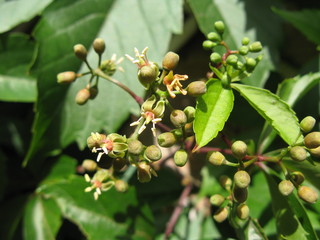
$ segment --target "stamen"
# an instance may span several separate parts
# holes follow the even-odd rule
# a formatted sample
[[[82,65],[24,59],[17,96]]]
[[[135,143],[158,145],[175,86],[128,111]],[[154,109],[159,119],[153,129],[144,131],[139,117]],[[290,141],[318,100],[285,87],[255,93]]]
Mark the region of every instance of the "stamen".
[[[96,161],[99,162],[101,158],[104,153],[102,152],[100,152],[97,157]]]

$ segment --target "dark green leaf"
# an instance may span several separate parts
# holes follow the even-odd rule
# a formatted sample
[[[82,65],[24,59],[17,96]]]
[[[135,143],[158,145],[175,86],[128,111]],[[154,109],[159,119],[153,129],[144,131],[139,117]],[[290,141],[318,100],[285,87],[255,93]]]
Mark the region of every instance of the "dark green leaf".
[[[58,183],[43,185],[41,191],[45,196],[54,199],[57,203],[64,217],[69,219],[78,225],[81,231],[91,240],[110,239],[119,239],[131,237],[133,239],[152,239],[153,229],[153,221],[149,208],[137,202],[134,189],[130,189],[127,193],[118,193],[113,189],[103,193],[96,202],[92,193],[85,193],[84,189],[90,185],[85,182],[83,177],[76,176],[68,181],[62,181]]]
[[[258,88],[250,86],[238,84],[232,84],[232,87],[237,90],[262,117],[276,130],[279,135],[287,144],[292,145],[298,142],[302,142],[303,140],[300,129],[299,125],[298,120],[293,110],[283,101],[276,95],[265,89]]]
[[[62,222],[60,210],[54,200],[50,199],[43,199],[41,195],[36,195],[30,198],[26,206],[24,217],[24,228],[23,226],[24,234],[24,240],[40,240],[44,239],[49,240],[54,240]]]
[[[227,89],[222,87],[221,81],[215,80],[211,80],[207,82],[207,92],[203,95],[197,99],[196,111],[195,115],[194,126],[195,135],[196,135],[197,148],[200,148],[204,146],[209,143],[212,139],[216,137],[218,133],[222,130],[232,110],[234,101],[234,97],[233,93],[231,89]]]

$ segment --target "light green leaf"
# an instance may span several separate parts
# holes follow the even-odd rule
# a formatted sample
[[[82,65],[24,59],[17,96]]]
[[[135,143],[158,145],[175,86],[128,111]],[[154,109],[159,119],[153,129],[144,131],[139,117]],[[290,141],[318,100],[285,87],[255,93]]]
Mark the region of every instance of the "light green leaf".
[[[52,240],[56,239],[56,235],[60,227],[62,222],[61,215],[60,211],[56,203],[51,199],[43,199],[41,195],[36,195],[30,198],[26,206],[23,222],[23,232],[25,240],[41,240],[45,239],[48,240]]]
[[[221,81],[215,80],[211,80],[207,82],[207,92],[203,95],[197,99],[196,110],[194,124],[194,129],[196,137],[197,149],[202,147],[209,143],[212,139],[216,137],[223,128],[232,110],[234,101],[234,97],[233,93],[231,89],[227,89],[222,87]]]
[[[6,1],[0,3],[0,23],[1,21],[0,29],[0,33],[6,32],[21,23],[29,21],[34,17],[40,14],[53,0],[16,0],[14,1]]]
[[[295,27],[301,31],[308,39],[318,45],[320,45],[320,34],[319,36],[320,28],[319,24],[320,20],[320,10],[314,9],[306,9],[299,11],[288,11],[275,8],[273,8],[273,11],[283,18],[289,22]]]
[[[300,129],[299,125],[298,120],[293,110],[283,101],[276,95],[265,89],[258,88],[246,85],[236,84],[232,84],[231,86],[240,93],[259,114],[276,130],[279,135],[288,145],[292,145],[303,140]]]
[[[55,200],[59,207],[64,217],[69,219],[78,225],[80,229],[87,238],[93,240],[106,239],[125,239],[129,237],[133,239],[152,239],[154,226],[149,208],[144,205],[139,204],[136,199],[136,194],[133,188],[126,193],[119,193],[112,189],[102,194],[96,202],[94,199],[93,194],[84,192],[84,189],[90,185],[84,181],[83,177],[75,176],[67,181],[62,181],[58,183],[43,185],[41,191],[45,196]]]

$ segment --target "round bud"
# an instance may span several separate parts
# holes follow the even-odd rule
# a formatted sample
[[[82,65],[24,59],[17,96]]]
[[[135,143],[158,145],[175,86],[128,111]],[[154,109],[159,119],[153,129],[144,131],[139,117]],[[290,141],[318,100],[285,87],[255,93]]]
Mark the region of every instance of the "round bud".
[[[115,186],[114,184],[116,191],[121,192],[126,192],[128,189],[128,183],[124,181],[119,179],[120,180],[116,180],[115,182]]]
[[[128,152],[134,155],[138,155],[141,154],[144,149],[144,145],[137,139],[133,139],[129,138],[127,142],[128,142]]]
[[[165,132],[158,135],[157,141],[158,139],[158,144],[162,147],[169,148],[167,147],[171,147],[176,143],[177,139],[176,141],[176,136],[171,132]]]
[[[248,191],[247,188],[238,188],[236,185],[233,190],[233,198],[236,202],[240,203],[244,203],[247,199],[248,195]]]
[[[213,216],[214,220],[219,223],[220,223],[226,220],[228,216],[228,208],[224,207],[225,208],[222,208],[218,210],[217,211]]]
[[[247,219],[249,216],[250,211],[249,208],[246,204],[241,204],[237,207],[236,211],[238,218],[239,218],[243,220]]]
[[[141,84],[145,86],[155,81],[157,77],[157,71],[152,67],[148,65],[144,66],[138,71],[138,78]]]
[[[311,149],[309,149],[310,154],[315,157],[320,158],[320,145],[319,147]]]
[[[241,46],[239,49],[239,54],[243,55],[247,55],[249,51],[249,48],[246,46]]]
[[[93,43],[93,47],[96,53],[100,55],[105,51],[105,41],[101,38],[96,38]]]
[[[90,95],[90,99],[94,99],[98,94],[98,89],[97,85],[93,86],[89,88]]]
[[[212,151],[207,154],[207,158],[210,163],[214,165],[219,166],[225,163],[226,160],[223,154],[217,151]]]
[[[249,47],[249,51],[252,52],[260,52],[262,49],[262,45],[260,41],[256,41],[252,43]]]
[[[257,63],[255,59],[253,58],[247,58],[246,61],[246,69],[248,72],[252,72],[256,66]]]
[[[223,34],[225,29],[225,26],[223,22],[221,21],[217,21],[214,23],[214,27],[216,31],[220,34]]]
[[[223,175],[221,177],[220,175],[219,182],[220,184],[224,189],[229,190],[231,189],[232,182],[231,178],[227,177],[229,176]]]
[[[236,69],[241,70],[244,66],[244,64],[240,61],[238,61],[236,67]]]
[[[83,105],[84,104],[89,100],[90,96],[90,92],[87,88],[83,88],[85,89],[81,89],[80,92],[79,90],[75,98],[76,103],[80,105]]]
[[[232,153],[234,157],[241,160],[242,158],[246,156],[247,152],[247,144],[245,142],[238,140],[233,143],[231,147]]]
[[[209,40],[205,40],[202,44],[202,47],[206,50],[212,50],[212,48],[214,48],[217,44]]]
[[[314,190],[307,186],[300,186],[298,190],[298,196],[303,200],[308,203],[315,203],[318,199],[318,193]]]
[[[312,116],[308,116],[306,117],[300,122],[300,126],[301,130],[305,133],[307,133],[311,131],[315,125],[316,121]]]
[[[316,148],[320,146],[320,132],[312,132],[308,134],[307,134],[304,139],[305,146],[308,148],[312,148],[310,149]]]
[[[187,122],[187,117],[185,113],[181,110],[173,110],[170,115],[170,119],[173,125],[178,128],[183,127]]]
[[[238,59],[238,57],[236,55],[232,54],[228,56],[226,60],[226,62],[227,64],[232,66],[236,66]]]
[[[186,89],[189,96],[196,97],[203,95],[206,91],[206,83],[203,81],[194,81],[189,84]]]
[[[87,55],[87,50],[84,45],[80,44],[76,44],[73,49],[74,49],[74,53],[76,57],[84,61],[85,59],[86,61]]]
[[[127,160],[123,158],[119,157],[115,158],[113,160],[113,167],[115,171],[121,171],[126,165],[127,164]]]
[[[215,32],[211,32],[207,34],[207,39],[213,41],[213,42],[217,42],[221,41],[221,39],[220,35]]]
[[[282,195],[286,196],[290,195],[293,191],[294,190],[294,186],[292,182],[289,180],[283,180],[278,184],[278,188],[279,190]]]
[[[97,168],[97,162],[89,159],[87,159],[82,162],[82,167],[87,171],[95,171]]]
[[[219,53],[215,52],[213,52],[210,56],[210,60],[211,62],[216,64],[221,63],[222,59],[221,55]]]
[[[234,176],[234,180],[235,184],[238,188],[244,188],[248,187],[249,183],[250,185],[251,180],[250,176],[246,171],[242,170],[241,170],[237,172],[236,172]]]
[[[297,161],[301,162],[299,161],[304,161],[307,157],[307,152],[303,147],[299,146],[295,146],[290,149],[290,155],[293,160]]]
[[[179,60],[179,55],[173,52],[168,52],[164,57],[162,63],[163,68],[170,71],[171,70],[175,69],[178,64]]]
[[[149,182],[151,179],[151,169],[150,165],[146,162],[144,161],[142,161],[137,164],[137,176],[138,180],[142,183]]]
[[[296,171],[295,171],[291,173],[292,179],[297,185],[301,185],[304,181],[305,178],[302,172]]]
[[[174,161],[177,166],[182,167],[187,163],[188,159],[188,154],[185,150],[181,149],[177,151],[176,151],[174,155]]]
[[[213,205],[218,207],[222,205],[221,204],[225,201],[225,197],[219,194],[215,194],[211,196],[210,199],[210,203]]]
[[[151,145],[149,146],[145,149],[144,156],[147,160],[153,161],[157,161],[161,159],[162,155],[161,151],[159,147],[155,145]]]
[[[190,106],[188,106],[183,110],[187,117],[187,122],[189,123],[193,121],[195,117],[195,111],[196,111],[194,107]]]
[[[70,71],[66,72],[63,72],[58,74],[57,77],[57,82],[60,83],[70,83],[76,80],[77,76],[78,75],[74,72]]]
[[[250,39],[248,37],[244,37],[242,40],[242,45],[248,45],[250,43]]]

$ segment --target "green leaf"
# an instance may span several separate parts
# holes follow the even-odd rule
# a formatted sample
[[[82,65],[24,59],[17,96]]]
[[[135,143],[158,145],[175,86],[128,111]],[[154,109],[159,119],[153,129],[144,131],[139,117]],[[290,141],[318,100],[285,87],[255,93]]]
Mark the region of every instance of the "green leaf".
[[[85,193],[84,190],[88,186],[83,177],[75,176],[67,181],[62,181],[59,183],[49,184],[42,186],[41,192],[47,197],[55,200],[64,216],[79,226],[80,229],[87,238],[92,240],[107,239],[119,239],[131,237],[133,239],[152,239],[154,226],[149,208],[137,202],[135,192],[131,187],[127,193],[119,193],[112,189],[102,194],[96,202],[92,193]]]
[[[1,21],[0,29],[0,33],[6,32],[21,23],[29,21],[33,18],[41,13],[53,0],[30,0],[26,1],[20,0],[14,1],[7,1],[0,3],[0,23]]]
[[[52,240],[56,239],[56,235],[60,227],[62,222],[60,210],[54,200],[50,199],[45,199],[39,195],[35,195],[29,200],[26,206],[23,222],[24,240],[40,240],[44,239],[48,240]]]
[[[212,139],[216,137],[218,133],[222,130],[232,110],[234,101],[234,97],[233,93],[231,89],[227,89],[222,87],[221,81],[215,80],[211,80],[207,82],[207,92],[203,95],[197,99],[196,110],[194,124],[194,129],[196,137],[197,149],[202,147],[209,143]]]
[[[263,240],[267,240],[268,239],[264,233],[263,229],[261,227],[256,219],[250,219],[245,230],[246,239],[251,240],[259,239]]]
[[[232,84],[231,86],[240,93],[259,114],[276,130],[279,135],[288,145],[292,145],[298,142],[302,142],[303,140],[300,129],[299,125],[298,120],[293,110],[283,101],[276,95],[265,89],[258,88],[250,86],[238,84]]]
[[[252,1],[222,0],[187,0],[195,16],[201,31],[205,34],[215,30],[214,29],[213,25],[215,21],[222,20],[226,26],[226,31],[224,35],[224,40],[232,50],[240,47],[242,38],[246,36],[250,38],[253,41],[261,41],[264,46],[268,46],[263,50],[264,55],[263,59],[250,77],[244,80],[245,83],[255,86],[263,87],[269,75],[270,70],[274,69],[274,64],[276,67],[277,59],[279,54],[277,49],[280,43],[282,32],[280,28],[279,19],[275,17],[270,8],[271,5],[278,5],[277,1],[271,1],[267,0],[259,1],[259,8],[256,7],[256,2]]]
[[[289,22],[300,31],[311,41],[318,45],[320,45],[320,34],[319,36],[320,28],[319,24],[320,20],[320,11],[315,9],[306,9],[299,11],[288,11],[275,8],[273,8],[273,11],[280,16]]]

